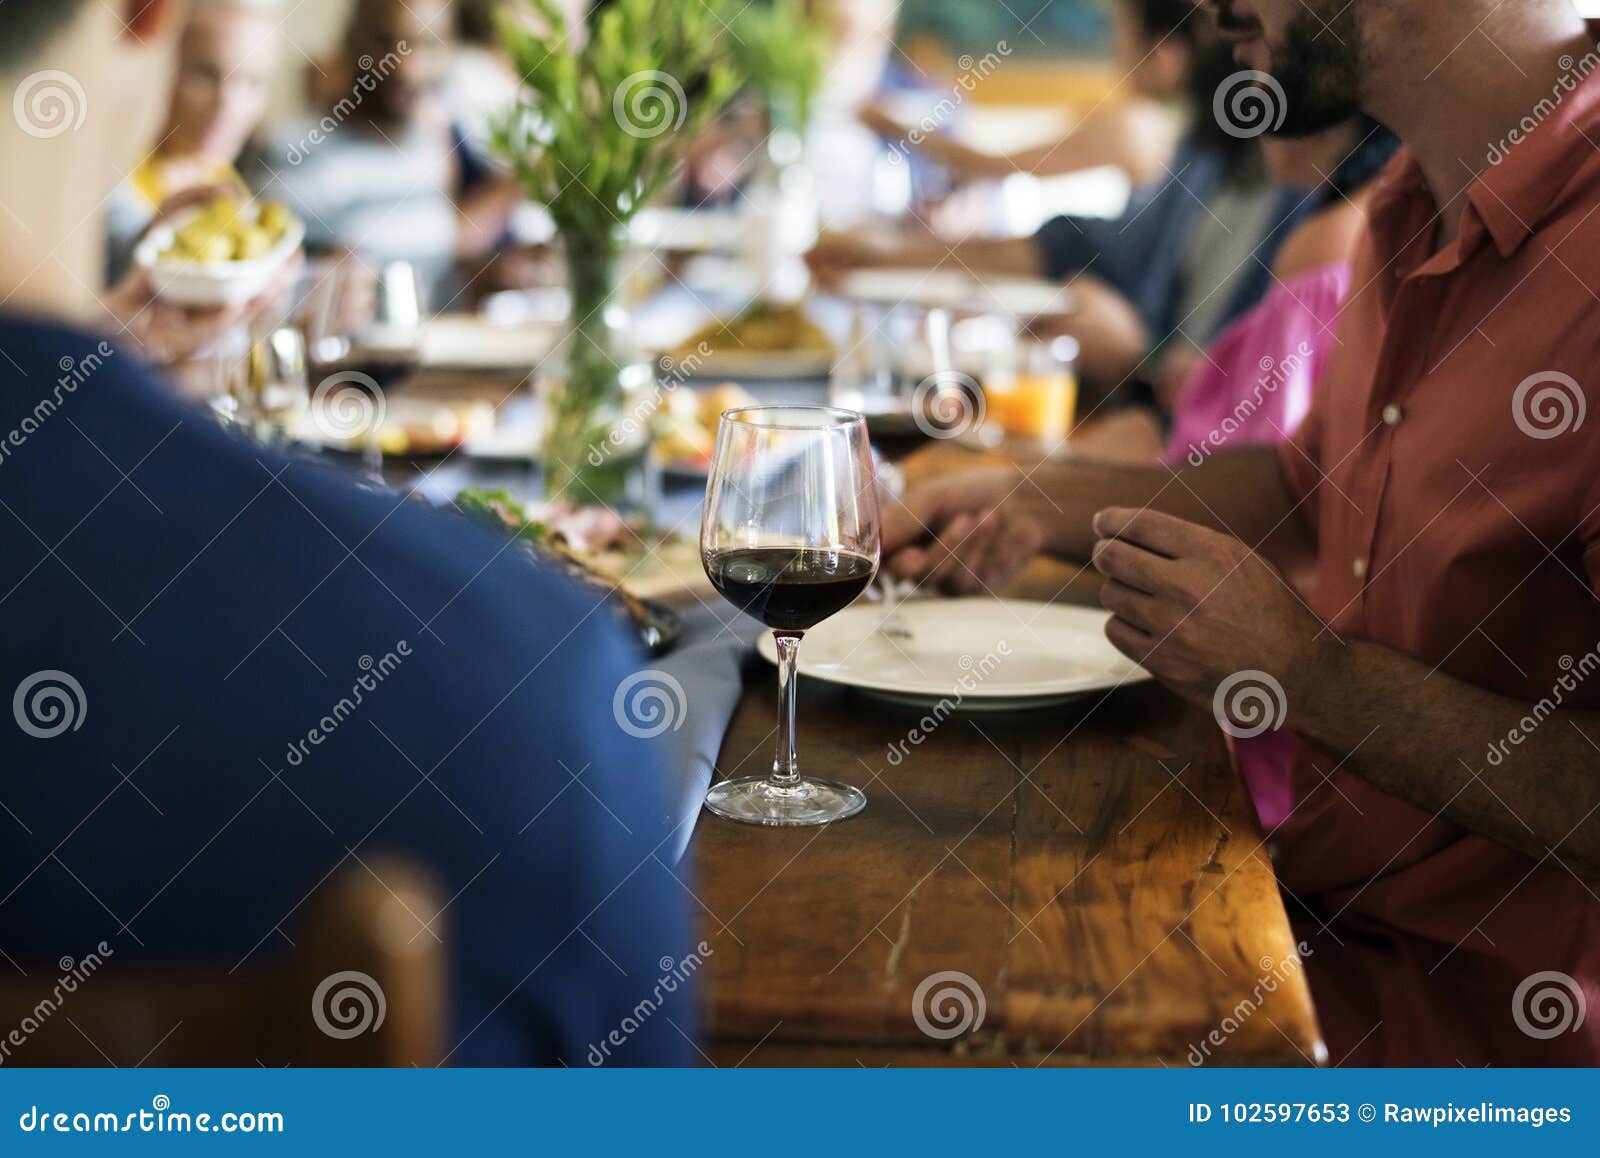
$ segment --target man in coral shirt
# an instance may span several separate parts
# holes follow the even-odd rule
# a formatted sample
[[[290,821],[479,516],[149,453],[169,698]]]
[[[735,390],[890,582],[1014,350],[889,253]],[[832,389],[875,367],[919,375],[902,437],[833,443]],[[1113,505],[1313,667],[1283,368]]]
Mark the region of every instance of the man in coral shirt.
[[[1314,949],[1307,963],[1333,1061],[1367,1064],[1600,1063],[1600,563],[1600,422],[1583,420],[1600,395],[1600,47],[1568,0],[1452,0],[1208,0],[1242,70],[1254,70],[1285,134],[1313,132],[1362,109],[1393,127],[1408,145],[1379,180],[1336,348],[1306,424],[1281,446],[1219,453],[1195,468],[1119,468],[1084,462],[949,476],[910,493],[885,530],[893,568],[965,589],[993,585],[1036,548],[1092,560],[1104,575],[1109,639],[1182,696],[1213,709],[1234,733],[1275,725],[1280,733],[1239,747],[1297,924]],[[1282,574],[1312,574],[1307,603]],[[1255,691],[1268,717],[1244,718]]]

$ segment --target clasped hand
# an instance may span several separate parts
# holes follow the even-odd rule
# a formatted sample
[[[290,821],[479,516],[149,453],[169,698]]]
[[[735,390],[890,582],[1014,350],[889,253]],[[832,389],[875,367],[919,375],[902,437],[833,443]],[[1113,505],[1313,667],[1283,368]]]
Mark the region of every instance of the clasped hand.
[[[1265,673],[1286,689],[1305,685],[1318,654],[1324,626],[1274,568],[1236,538],[1161,512],[1110,507],[1095,516],[1093,527],[1099,539],[1093,550],[1092,565],[1106,578],[1100,601],[1112,614],[1105,635],[1120,650],[1189,702],[1209,706],[1218,684],[1243,670]],[[1289,711],[1295,712],[1296,695],[1287,694]]]

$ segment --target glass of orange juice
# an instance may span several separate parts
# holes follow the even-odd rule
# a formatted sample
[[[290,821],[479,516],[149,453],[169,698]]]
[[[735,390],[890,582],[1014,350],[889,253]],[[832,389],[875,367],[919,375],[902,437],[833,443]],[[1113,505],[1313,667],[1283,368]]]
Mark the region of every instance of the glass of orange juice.
[[[1046,341],[1028,342],[1021,348],[1017,372],[1005,378],[985,382],[988,417],[1000,424],[1007,436],[1037,440],[1054,447],[1065,439],[1074,424],[1077,396],[1076,362],[1079,344],[1068,335]]]

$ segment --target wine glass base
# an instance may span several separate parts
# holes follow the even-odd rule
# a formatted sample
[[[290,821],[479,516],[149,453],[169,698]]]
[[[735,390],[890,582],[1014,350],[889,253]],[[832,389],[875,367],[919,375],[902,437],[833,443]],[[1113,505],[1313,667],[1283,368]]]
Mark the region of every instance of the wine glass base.
[[[705,809],[719,816],[740,822],[772,826],[811,826],[825,824],[855,815],[865,807],[866,797],[860,789],[837,782],[807,778],[792,788],[777,788],[764,777],[745,777],[722,782],[712,787],[705,800]]]

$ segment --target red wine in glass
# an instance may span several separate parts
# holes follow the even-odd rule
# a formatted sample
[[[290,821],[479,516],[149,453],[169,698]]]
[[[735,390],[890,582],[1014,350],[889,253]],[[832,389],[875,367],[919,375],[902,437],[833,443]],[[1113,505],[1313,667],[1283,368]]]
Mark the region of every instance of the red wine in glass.
[[[857,554],[808,548],[773,547],[726,551],[709,558],[704,565],[715,588],[736,607],[777,631],[805,631],[852,603],[869,585],[877,568],[874,560]]]

